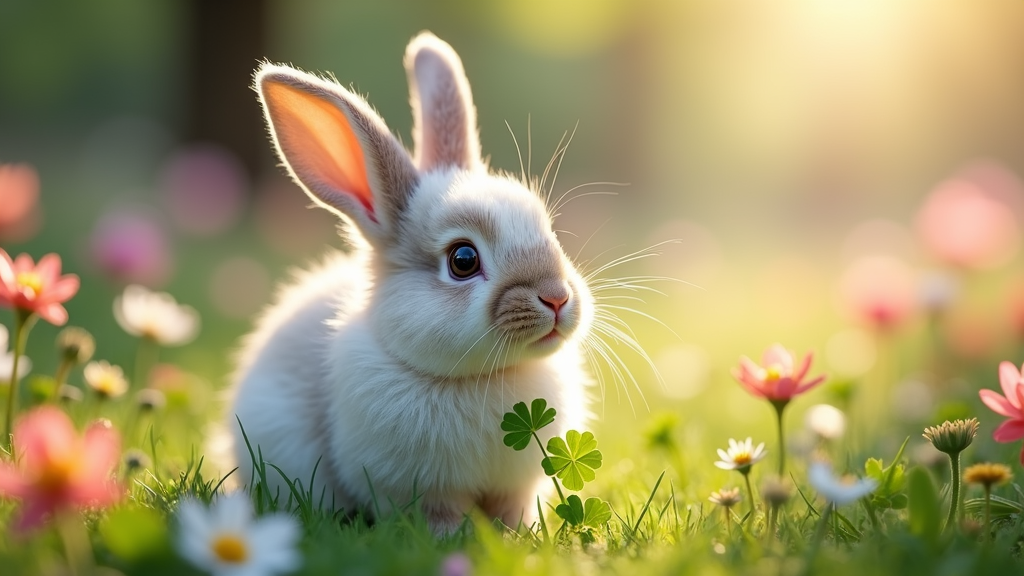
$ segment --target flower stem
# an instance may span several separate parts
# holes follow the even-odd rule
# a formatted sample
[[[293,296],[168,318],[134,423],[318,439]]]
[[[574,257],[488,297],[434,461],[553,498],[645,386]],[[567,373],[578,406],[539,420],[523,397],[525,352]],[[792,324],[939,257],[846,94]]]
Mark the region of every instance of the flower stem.
[[[991,508],[990,504],[991,488],[989,485],[985,485],[985,513],[984,518],[985,540],[987,542],[994,540],[994,534],[991,530],[990,522],[991,520]]]
[[[90,547],[88,534],[84,530],[84,526],[78,517],[64,514],[57,519],[57,529],[64,547],[70,573],[74,576],[87,576],[94,573],[94,561]]]
[[[558,482],[556,477],[552,476],[551,478],[558,494],[562,504],[568,505],[566,500],[561,490]],[[531,433],[536,440],[544,458],[547,459],[548,455],[542,443],[536,433],[536,432]]]
[[[25,349],[28,333],[34,323],[35,317],[31,311],[16,309],[13,336],[13,357],[12,370],[9,385],[4,437],[6,441],[11,442],[12,453],[13,455],[13,443],[10,438],[18,399],[17,394],[20,358]]]
[[[727,536],[731,537],[732,524],[731,521],[731,510],[729,506],[723,506],[722,508],[725,515],[725,520],[726,526]]]
[[[74,362],[64,358],[62,358],[55,373],[54,380],[54,388],[52,394],[51,400],[58,400],[61,386],[64,383],[71,368],[74,364]]]
[[[749,501],[750,503],[750,512],[752,516],[755,509],[755,502],[751,484],[749,477],[749,470],[745,473],[743,473],[744,478]]]
[[[945,531],[953,528],[956,524],[958,510],[960,502],[961,479],[960,468],[960,452],[953,454],[949,454],[951,474],[950,480],[951,492],[951,498],[950,507],[945,526]]]
[[[140,338],[136,352],[136,356],[134,364],[134,381],[129,383],[130,389],[135,390],[146,387],[148,374],[156,364],[158,360],[159,348],[153,339],[144,336]]]
[[[825,536],[834,504],[831,502],[827,502],[819,520],[812,542],[804,573],[805,574],[810,574],[812,570],[812,566]]]
[[[784,409],[788,403],[788,400],[770,400],[775,409],[777,417],[778,444],[779,462],[779,477],[785,477],[785,444],[783,420]]]

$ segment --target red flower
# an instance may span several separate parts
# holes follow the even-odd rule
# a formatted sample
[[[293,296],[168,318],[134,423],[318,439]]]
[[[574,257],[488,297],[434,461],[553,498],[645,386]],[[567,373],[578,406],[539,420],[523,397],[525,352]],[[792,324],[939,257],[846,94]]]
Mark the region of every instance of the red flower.
[[[1008,443],[1024,439],[1024,374],[1024,365],[1019,371],[1011,362],[1005,361],[999,365],[999,374],[1000,384],[1005,396],[1001,395],[994,391],[985,389],[979,391],[980,398],[985,405],[998,414],[1008,418],[993,433],[994,440],[1001,443]],[[1019,457],[1024,466],[1024,448]]]
[[[762,359],[762,366],[759,366],[746,357],[741,358],[739,367],[732,370],[733,376],[752,394],[773,401],[789,401],[793,397],[809,390],[824,381],[825,375],[809,380],[805,380],[813,356],[809,352],[804,358],[799,367],[794,370],[794,355],[780,344],[775,344],[766,350]]]
[[[67,310],[61,305],[77,293],[80,283],[78,276],[73,274],[61,275],[61,258],[55,253],[44,255],[36,265],[28,254],[21,254],[13,261],[5,250],[0,249],[0,305],[6,306],[38,314],[41,318],[55,325],[64,325],[68,318]]]
[[[124,492],[111,475],[118,462],[120,453],[120,439],[118,433],[105,420],[90,426],[81,438],[77,435],[69,418],[56,407],[41,407],[26,414],[16,422],[13,437],[14,450],[19,459],[16,463],[0,462],[0,494],[23,501],[21,512],[13,526],[14,530],[23,532],[43,524],[53,514],[65,508],[106,507],[120,500]]]

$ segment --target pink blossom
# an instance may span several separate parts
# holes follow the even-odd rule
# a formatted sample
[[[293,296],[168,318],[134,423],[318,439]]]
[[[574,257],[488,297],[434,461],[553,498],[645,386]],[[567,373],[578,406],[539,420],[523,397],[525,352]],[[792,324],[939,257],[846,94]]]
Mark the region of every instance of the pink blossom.
[[[51,406],[44,406],[27,413],[15,423],[13,441],[17,462],[0,462],[0,494],[23,501],[21,511],[13,526],[14,530],[23,532],[42,525],[55,513],[66,508],[106,507],[120,500],[125,492],[111,475],[120,460],[120,437],[107,421],[96,422],[79,438],[70,420],[61,410]]]
[[[0,234],[6,240],[24,240],[33,235],[39,225],[38,199],[39,195],[39,178],[35,169],[29,164],[0,164]]]
[[[159,220],[145,211],[129,209],[119,209],[106,214],[97,222],[90,239],[92,260],[106,275],[116,282],[128,284],[137,283],[152,287],[164,284],[170,278],[172,266],[172,253],[170,243]]]
[[[1005,361],[999,365],[999,379],[1004,396],[992,390],[984,389],[979,391],[980,398],[985,405],[998,414],[1007,418],[993,433],[994,440],[1001,443],[1015,442],[1024,438],[1024,374],[1024,365],[1019,371],[1011,362]],[[1021,462],[1024,466],[1024,448],[1020,456]]]
[[[916,228],[926,247],[941,261],[959,267],[974,269],[994,267],[1009,261],[1017,250],[1021,240],[1019,225],[1011,207],[993,191],[968,178],[958,177],[942,183],[929,195],[916,218]]]
[[[909,267],[900,260],[889,256],[869,256],[857,260],[848,267],[841,280],[841,295],[846,306],[852,314],[864,323],[882,330],[892,330],[907,320],[914,309],[917,294],[913,275]]]
[[[162,201],[176,227],[186,233],[198,236],[210,236],[220,234],[231,228],[239,219],[247,196],[248,182],[244,168],[239,160],[231,151],[213,144],[195,144],[177,151],[164,165],[161,176]]]
[[[28,254],[21,254],[13,261],[5,250],[0,249],[0,305],[35,313],[48,322],[57,325],[63,325],[68,320],[68,314],[62,304],[75,295],[80,287],[79,277],[73,274],[61,275],[61,258],[55,253],[44,255],[36,265]]]
[[[795,366],[794,355],[780,344],[776,344],[764,351],[761,367],[746,357],[742,357],[739,366],[733,369],[732,374],[751,394],[773,401],[787,402],[797,395],[804,393],[824,381],[824,375],[809,380],[805,379],[812,361],[813,354],[808,353],[800,363],[799,367]]]

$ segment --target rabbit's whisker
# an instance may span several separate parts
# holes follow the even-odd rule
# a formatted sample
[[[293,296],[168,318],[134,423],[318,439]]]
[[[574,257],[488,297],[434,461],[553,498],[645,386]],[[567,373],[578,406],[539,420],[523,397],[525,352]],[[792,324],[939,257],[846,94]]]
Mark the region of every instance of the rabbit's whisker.
[[[547,164],[541,176],[540,181],[536,183],[536,191],[539,196],[543,197],[546,207],[550,202],[551,189],[545,190],[545,184],[548,176],[557,158],[561,155],[565,153],[564,143],[566,148],[569,144],[564,142],[569,132],[565,131],[561,137],[551,158]]]
[[[527,176],[528,172],[526,170],[523,163],[523,159],[518,141],[513,130],[506,119],[505,124],[512,138],[517,151],[517,155],[519,160],[520,168],[521,172],[520,173],[521,181],[525,184],[527,180]]]
[[[555,187],[556,182],[569,145],[571,144],[579,126],[579,122],[578,119],[559,155],[557,165],[556,165],[548,191],[545,196],[545,204],[547,204]],[[556,210],[551,210],[551,212],[555,212]]]
[[[473,349],[473,348],[498,326],[496,324],[492,324],[466,351],[453,366],[449,373],[445,377],[445,379],[449,378],[455,370],[459,365]]]

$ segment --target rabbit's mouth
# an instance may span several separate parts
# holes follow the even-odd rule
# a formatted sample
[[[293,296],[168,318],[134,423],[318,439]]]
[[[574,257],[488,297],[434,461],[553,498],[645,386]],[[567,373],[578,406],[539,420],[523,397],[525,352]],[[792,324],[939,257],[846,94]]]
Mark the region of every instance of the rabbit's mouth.
[[[553,351],[560,346],[566,339],[564,335],[559,331],[557,325],[548,332],[534,341],[529,345],[533,350],[544,353]]]

